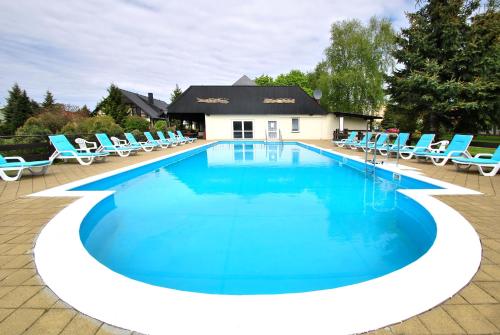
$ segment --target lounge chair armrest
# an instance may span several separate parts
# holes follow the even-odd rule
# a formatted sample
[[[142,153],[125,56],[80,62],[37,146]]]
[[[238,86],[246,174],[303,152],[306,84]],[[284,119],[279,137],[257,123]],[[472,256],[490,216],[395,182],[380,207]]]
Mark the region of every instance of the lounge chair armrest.
[[[429,147],[431,150],[435,150],[432,152],[440,152],[445,151],[446,147],[446,146],[451,142],[447,140],[443,140],[438,142],[432,143],[429,146]]]
[[[13,156],[9,157],[4,157],[4,159],[8,161],[9,160],[15,160],[21,162],[26,162],[25,159],[19,156]]]

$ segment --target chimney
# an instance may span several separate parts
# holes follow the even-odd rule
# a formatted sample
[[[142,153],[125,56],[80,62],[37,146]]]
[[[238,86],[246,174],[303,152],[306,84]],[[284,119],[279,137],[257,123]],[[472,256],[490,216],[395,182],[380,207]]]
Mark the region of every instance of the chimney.
[[[155,104],[154,103],[153,93],[148,93],[148,103],[151,105]]]

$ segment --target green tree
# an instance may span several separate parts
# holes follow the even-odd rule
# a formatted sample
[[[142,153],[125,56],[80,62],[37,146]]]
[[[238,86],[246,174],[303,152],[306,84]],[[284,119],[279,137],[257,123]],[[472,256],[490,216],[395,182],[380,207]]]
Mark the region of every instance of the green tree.
[[[33,106],[32,102],[27,95],[26,91],[21,89],[17,83],[15,83],[9,93],[9,95],[6,100],[8,102],[4,108],[5,128],[6,133],[13,134],[18,127],[22,126],[27,119],[33,114]]]
[[[482,129],[493,129],[496,131],[500,126],[500,21],[500,1],[496,0],[489,0],[486,6],[486,10],[475,15],[471,21],[471,35],[468,47],[469,51],[468,55],[472,63],[472,70],[473,82],[471,94],[477,102],[477,109],[481,114],[480,119],[485,120],[482,122]],[[474,129],[474,125],[468,125],[467,121],[475,122],[469,118],[465,117],[460,120],[461,124],[457,125],[458,128],[467,128]]]
[[[308,95],[313,96],[313,88],[309,86],[310,83],[307,74],[299,70],[294,69],[289,72],[290,73],[282,74],[278,75],[274,81],[274,85],[283,86],[298,86],[302,88]]]
[[[328,75],[325,77],[327,82],[327,97],[329,110],[333,111],[370,114],[380,109],[385,104],[385,96],[383,87],[385,82],[384,75],[392,70],[394,63],[391,53],[394,47],[395,35],[389,19],[378,19],[373,17],[365,27],[359,20],[344,21],[332,24],[331,31],[331,44],[325,51],[326,55],[325,64]]]
[[[268,75],[262,75],[258,77],[253,81],[259,86],[298,86],[302,88],[308,95],[312,96],[314,89],[310,86],[309,75],[299,70],[292,70],[288,73],[279,75],[274,79]]]
[[[179,86],[176,84],[175,88],[172,92],[170,98],[170,103],[172,103],[183,93]]]
[[[122,94],[119,88],[112,83],[108,90],[108,96],[102,99],[97,105],[93,113],[94,115],[101,111],[104,114],[112,117],[116,123],[123,126],[125,119],[128,114],[128,110],[127,106],[123,103],[122,98]]]
[[[391,98],[387,108],[407,120],[421,120],[422,131],[439,133],[444,130],[458,132],[475,132],[486,127],[489,121],[495,122],[499,104],[499,58],[499,31],[498,2],[491,0],[485,13],[476,13],[480,5],[480,0],[456,0],[450,1],[431,0],[418,2],[422,6],[414,13],[407,14],[411,26],[402,30],[397,39],[398,48],[393,54],[401,65],[388,79],[387,92]]]
[[[42,104],[42,108],[46,109],[50,109],[50,108],[54,107],[55,103],[55,100],[51,92],[47,90],[46,93],[44,100]]]
[[[261,76],[255,78],[254,81],[258,86],[273,86],[274,84],[274,80],[271,76],[262,74]]]
[[[329,100],[329,76],[327,63],[324,61],[322,61],[316,65],[315,69],[307,74],[309,85],[313,90],[318,89],[323,93],[319,103],[325,110],[330,111]]]

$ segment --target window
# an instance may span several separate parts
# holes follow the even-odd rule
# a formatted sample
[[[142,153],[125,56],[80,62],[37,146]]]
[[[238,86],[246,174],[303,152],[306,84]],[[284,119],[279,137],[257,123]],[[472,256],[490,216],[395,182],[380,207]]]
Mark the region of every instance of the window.
[[[299,132],[299,119],[297,118],[292,118],[292,132]]]
[[[253,138],[253,122],[251,121],[233,121],[233,138],[238,139],[243,139],[241,138],[249,139]]]

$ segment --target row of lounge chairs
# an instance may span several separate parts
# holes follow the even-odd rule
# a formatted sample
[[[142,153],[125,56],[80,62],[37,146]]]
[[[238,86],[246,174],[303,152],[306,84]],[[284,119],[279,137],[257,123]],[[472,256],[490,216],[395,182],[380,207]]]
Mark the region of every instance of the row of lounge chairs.
[[[397,155],[403,159],[408,160],[414,158],[431,160],[434,165],[440,166],[444,166],[448,161],[452,161],[458,169],[470,168],[472,166],[476,166],[481,174],[485,176],[494,176],[500,169],[500,145],[496,150],[493,154],[478,154],[473,157],[468,151],[468,148],[473,139],[473,135],[455,135],[451,141],[442,141],[433,143],[435,136],[434,134],[423,134],[418,141],[415,146],[406,145],[409,139],[410,133],[400,133],[392,143],[388,143],[389,137],[387,133],[382,133],[377,135],[375,141],[371,141],[375,135],[368,131],[360,141],[356,140],[357,132],[354,131],[349,134],[348,138],[338,141],[332,142],[339,147],[348,148],[355,150],[361,149],[369,152],[375,150],[384,156]]]
[[[49,136],[49,140],[55,150],[48,160],[27,162],[21,157],[5,157],[0,154],[0,178],[6,181],[15,181],[21,178],[23,171],[27,170],[35,175],[40,175],[45,173],[50,165],[57,159],[65,161],[75,159],[80,165],[89,165],[98,160],[104,160],[109,154],[115,154],[121,157],[126,157],[138,151],[144,151],[149,152],[158,148],[167,148],[196,141],[196,138],[185,137],[179,130],[175,135],[172,131],[168,131],[168,139],[161,130],[156,133],[158,137],[156,140],[150,132],[145,132],[146,141],[138,141],[132,133],[125,133],[125,140],[114,137],[110,137],[104,133],[99,133],[95,135],[98,142],[91,142],[78,137],[75,141],[79,148],[77,148],[69,141],[65,135],[55,135]]]

